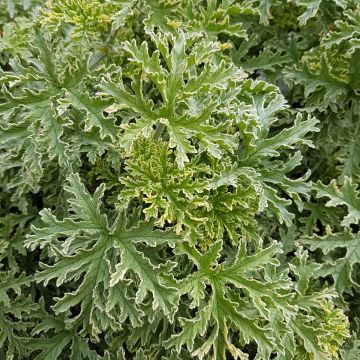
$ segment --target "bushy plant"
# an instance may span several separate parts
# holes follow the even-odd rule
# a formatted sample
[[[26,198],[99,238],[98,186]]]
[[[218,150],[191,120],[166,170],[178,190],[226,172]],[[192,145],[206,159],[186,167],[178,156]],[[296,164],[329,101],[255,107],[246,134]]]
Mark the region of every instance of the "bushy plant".
[[[72,360],[89,359],[254,359],[303,360],[360,359],[360,229],[360,114],[360,16],[358,0],[206,0],[197,2],[186,0],[8,0],[0,6],[0,85],[0,359]]]

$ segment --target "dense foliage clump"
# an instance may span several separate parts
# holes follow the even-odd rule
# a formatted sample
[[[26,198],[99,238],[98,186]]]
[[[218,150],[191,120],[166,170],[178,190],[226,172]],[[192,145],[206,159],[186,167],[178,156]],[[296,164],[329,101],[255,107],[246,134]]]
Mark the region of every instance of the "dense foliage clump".
[[[198,0],[6,0],[0,6],[0,359],[72,360],[119,359],[208,359],[349,360],[360,359],[360,192],[360,8],[357,0]]]

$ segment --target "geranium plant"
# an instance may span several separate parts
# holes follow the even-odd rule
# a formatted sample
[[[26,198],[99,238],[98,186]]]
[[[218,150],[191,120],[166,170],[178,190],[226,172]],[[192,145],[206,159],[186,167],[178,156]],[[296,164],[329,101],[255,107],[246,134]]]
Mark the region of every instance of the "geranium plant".
[[[152,0],[8,0],[0,6],[0,158],[0,359],[66,360],[95,359],[253,359],[304,360],[359,359],[360,223],[360,127],[359,108],[360,14],[357,0],[230,0],[226,1]]]

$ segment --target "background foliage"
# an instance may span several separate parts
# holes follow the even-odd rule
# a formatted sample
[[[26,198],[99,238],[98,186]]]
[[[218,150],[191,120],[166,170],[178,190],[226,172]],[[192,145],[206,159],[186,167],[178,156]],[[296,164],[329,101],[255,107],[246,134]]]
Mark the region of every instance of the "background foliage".
[[[360,231],[360,117],[360,16],[358,0],[210,0],[197,2],[186,0],[5,0],[0,5],[0,158],[0,359],[275,359],[294,360],[360,359]]]

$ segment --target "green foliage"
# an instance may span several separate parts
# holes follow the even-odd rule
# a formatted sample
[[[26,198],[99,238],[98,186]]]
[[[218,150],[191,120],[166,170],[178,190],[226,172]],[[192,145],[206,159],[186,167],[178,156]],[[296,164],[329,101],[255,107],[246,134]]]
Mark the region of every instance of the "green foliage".
[[[360,111],[359,104],[360,18],[357,0],[249,0],[245,1],[133,0],[126,1],[104,0],[5,0],[0,11],[0,358],[8,360],[228,359],[327,360],[359,358],[360,346],[360,230]]]

